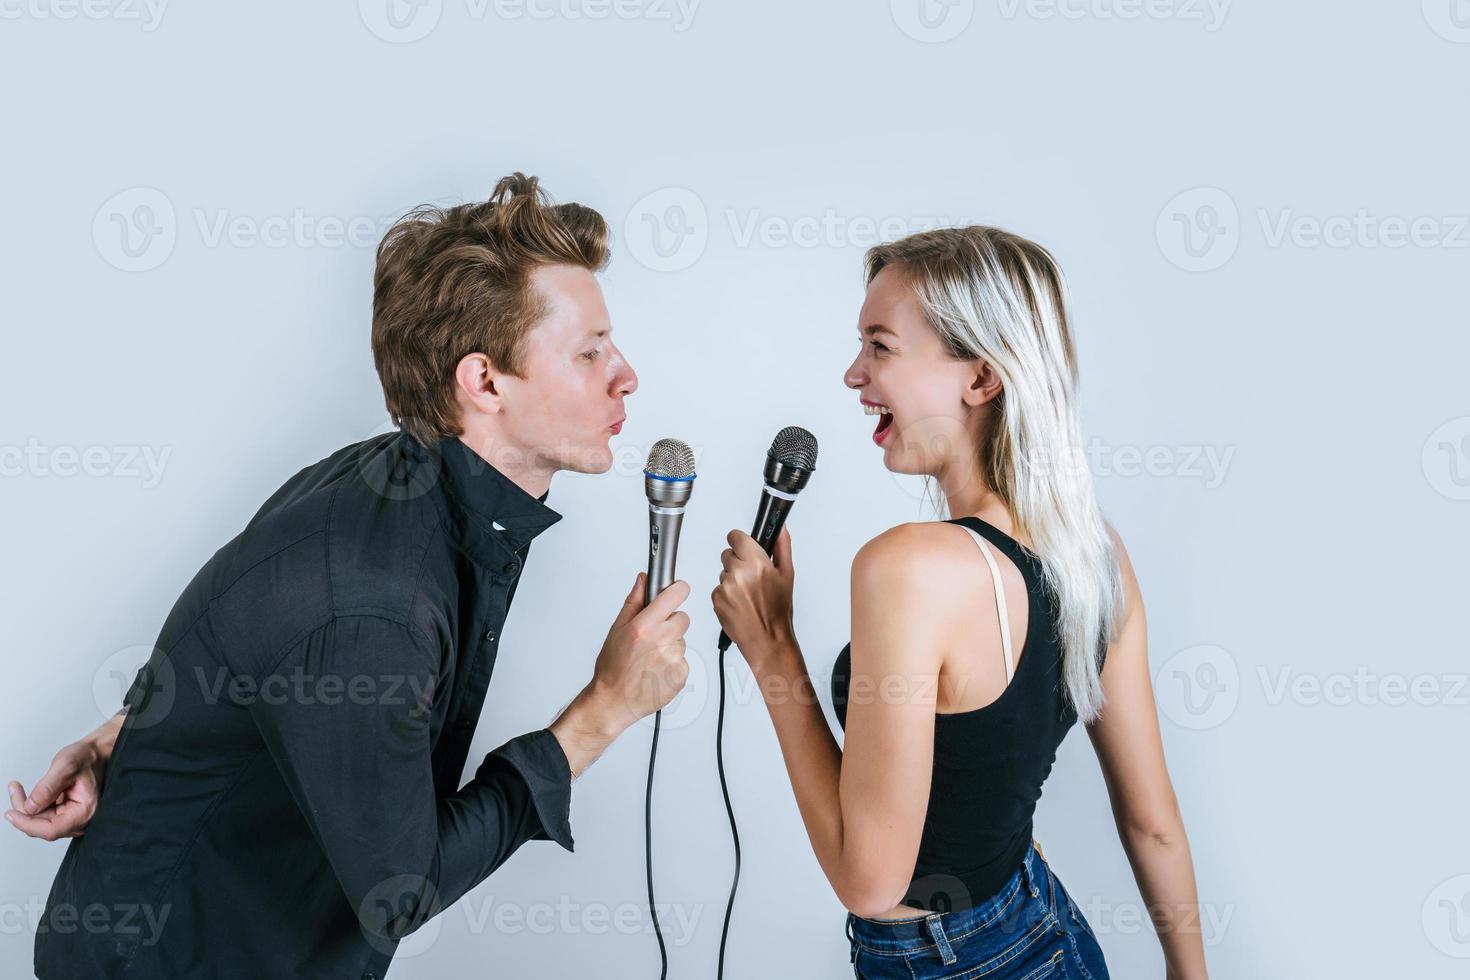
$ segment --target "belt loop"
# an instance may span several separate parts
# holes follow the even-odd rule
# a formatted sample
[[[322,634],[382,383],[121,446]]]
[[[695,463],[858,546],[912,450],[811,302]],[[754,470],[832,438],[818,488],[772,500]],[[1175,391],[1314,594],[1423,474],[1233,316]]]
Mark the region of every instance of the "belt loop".
[[[1022,872],[1025,886],[1033,898],[1038,898],[1040,893],[1036,883],[1035,848],[1031,847],[1027,851],[1022,867]]]
[[[850,943],[850,963],[855,963],[857,951],[857,943],[852,929],[853,921],[853,915],[849,912],[846,917],[845,924],[846,933]]]
[[[925,923],[928,930],[938,949],[943,965],[948,966],[953,964],[957,961],[957,957],[953,950],[943,927],[940,912],[926,916]]]

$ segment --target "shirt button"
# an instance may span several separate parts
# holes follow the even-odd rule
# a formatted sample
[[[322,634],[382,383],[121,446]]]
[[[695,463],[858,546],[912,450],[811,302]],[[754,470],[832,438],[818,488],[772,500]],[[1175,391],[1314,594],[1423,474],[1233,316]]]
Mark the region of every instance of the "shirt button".
[[[493,642],[497,636],[496,630],[492,628],[486,631],[483,638],[487,641]]]
[[[518,570],[520,564],[516,561],[513,560],[506,563],[503,567],[502,571],[508,575],[512,574]]]

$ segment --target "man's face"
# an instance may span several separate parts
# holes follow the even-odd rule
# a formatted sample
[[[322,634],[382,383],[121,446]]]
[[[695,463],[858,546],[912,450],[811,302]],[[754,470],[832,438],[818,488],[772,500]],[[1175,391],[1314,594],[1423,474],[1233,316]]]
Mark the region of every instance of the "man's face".
[[[522,377],[501,376],[502,414],[499,434],[524,453],[531,468],[593,473],[605,473],[612,465],[611,439],[626,416],[623,398],[637,390],[638,377],[611,340],[611,321],[598,283],[592,272],[572,265],[541,266],[531,276],[531,285],[545,300],[548,314],[528,334]]]

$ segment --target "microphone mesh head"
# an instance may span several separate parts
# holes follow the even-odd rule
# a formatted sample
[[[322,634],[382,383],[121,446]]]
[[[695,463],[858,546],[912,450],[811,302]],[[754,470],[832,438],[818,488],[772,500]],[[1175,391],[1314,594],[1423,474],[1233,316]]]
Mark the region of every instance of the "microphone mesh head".
[[[788,426],[776,434],[767,455],[784,465],[809,470],[815,470],[818,452],[817,439],[807,430],[798,426]]]
[[[666,438],[656,442],[649,453],[645,467],[645,473],[667,479],[688,479],[694,477],[695,473],[694,455],[689,446],[679,439]]]

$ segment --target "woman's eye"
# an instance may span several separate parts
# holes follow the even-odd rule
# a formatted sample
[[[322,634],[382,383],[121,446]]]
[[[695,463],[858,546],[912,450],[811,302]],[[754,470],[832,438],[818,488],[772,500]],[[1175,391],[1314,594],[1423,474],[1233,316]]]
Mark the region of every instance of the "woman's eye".
[[[884,352],[890,350],[885,345],[877,341],[873,341],[872,345],[875,351]]]

